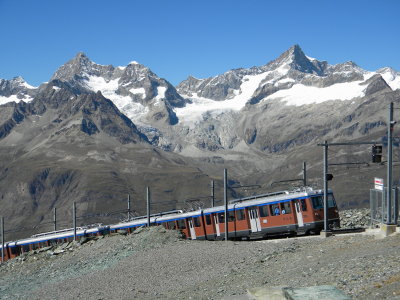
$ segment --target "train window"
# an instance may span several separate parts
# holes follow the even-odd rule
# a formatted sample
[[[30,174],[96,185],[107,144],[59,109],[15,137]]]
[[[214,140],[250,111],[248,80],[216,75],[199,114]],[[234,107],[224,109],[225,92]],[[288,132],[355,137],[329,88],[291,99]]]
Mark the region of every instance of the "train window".
[[[199,217],[193,217],[193,222],[195,227],[201,227],[200,221]]]
[[[171,221],[167,222],[168,226],[168,229],[176,229],[175,221]]]
[[[220,223],[224,223],[225,221],[224,217],[224,213],[218,213],[219,224]]]
[[[332,194],[328,194],[328,206],[329,208],[336,207],[336,203],[334,198]]]
[[[206,218],[206,223],[207,225],[211,225],[211,215],[207,215],[205,216]]]
[[[272,204],[270,207],[270,211],[272,216],[275,216],[280,215],[279,205],[277,204]]]
[[[181,219],[177,221],[178,223],[178,228],[181,229],[186,229],[186,227],[185,220],[183,219]]]
[[[269,216],[268,210],[268,206],[266,205],[264,206],[260,206],[259,208],[260,212],[260,216],[262,217],[266,217]]]
[[[281,210],[282,214],[287,214],[291,213],[291,211],[290,202],[283,202],[285,203],[281,203]]]
[[[17,255],[18,253],[18,246],[14,246],[16,247],[10,247],[11,253],[13,255]]]
[[[244,220],[245,218],[245,213],[244,209],[238,209],[240,210],[236,210],[236,216],[237,220]]]
[[[235,219],[234,211],[228,211],[228,222],[233,222]]]
[[[301,206],[302,211],[307,211],[307,205],[305,199],[302,199],[300,200]]]
[[[312,199],[313,208],[316,209],[320,209],[324,207],[323,198],[324,197],[319,196],[318,197],[314,197],[310,198]]]

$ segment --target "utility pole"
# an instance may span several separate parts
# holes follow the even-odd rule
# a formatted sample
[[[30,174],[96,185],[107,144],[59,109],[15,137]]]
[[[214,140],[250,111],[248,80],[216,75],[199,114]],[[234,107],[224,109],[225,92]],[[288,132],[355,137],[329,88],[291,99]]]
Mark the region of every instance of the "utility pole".
[[[324,162],[323,167],[324,187],[324,231],[327,232],[328,230],[328,180],[327,176],[328,172],[328,143],[325,139],[323,150],[324,148],[323,157]]]
[[[57,229],[57,220],[56,211],[56,207],[54,207],[53,212],[53,222],[54,228],[53,228],[55,232]]]
[[[225,241],[228,241],[228,209],[227,192],[227,169],[224,169],[224,205],[225,209],[224,210],[225,222],[224,226],[225,230]]]
[[[150,227],[150,201],[151,201],[150,197],[151,197],[150,193],[150,189],[151,188],[147,187],[147,194],[146,192],[147,196],[147,227]]]
[[[76,204],[77,203],[73,202],[73,221],[74,237],[74,241],[77,241],[77,236],[76,221]]]
[[[127,216],[129,222],[131,215],[131,207],[130,194],[128,194],[127,203],[128,209]]]
[[[304,160],[303,165],[303,184],[305,188],[307,185],[307,172],[306,167],[306,163]]]
[[[389,106],[389,116],[388,137],[388,158],[387,179],[387,222],[386,224],[388,225],[392,224],[391,216],[392,184],[392,172],[393,168],[392,164],[393,164],[392,160],[393,154],[392,155],[393,137],[393,128],[395,124],[393,120],[393,102],[391,102]]]
[[[214,184],[214,180],[211,180],[211,207],[214,207],[215,205],[215,191]]]
[[[5,243],[5,236],[4,221],[4,217],[1,217],[1,231],[2,241],[1,239],[2,244],[1,261],[3,264],[4,260]]]

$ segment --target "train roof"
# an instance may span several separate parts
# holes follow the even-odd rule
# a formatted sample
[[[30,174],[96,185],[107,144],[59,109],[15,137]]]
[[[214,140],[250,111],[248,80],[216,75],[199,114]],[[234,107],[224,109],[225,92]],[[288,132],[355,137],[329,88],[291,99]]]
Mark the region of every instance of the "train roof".
[[[256,195],[254,196],[236,199],[229,201],[228,210],[230,210],[252,206],[257,206],[267,204],[271,204],[275,203],[288,201],[300,198],[304,198],[315,195],[319,195],[323,194],[323,190],[315,190],[311,188],[304,188],[299,190],[289,191],[283,191],[265,194]],[[163,222],[190,217],[198,216],[202,214],[208,214],[215,213],[224,211],[224,205],[210,208],[201,209],[178,214],[172,214],[167,216],[163,216],[156,218],[155,222]],[[333,193],[329,188],[328,193]]]

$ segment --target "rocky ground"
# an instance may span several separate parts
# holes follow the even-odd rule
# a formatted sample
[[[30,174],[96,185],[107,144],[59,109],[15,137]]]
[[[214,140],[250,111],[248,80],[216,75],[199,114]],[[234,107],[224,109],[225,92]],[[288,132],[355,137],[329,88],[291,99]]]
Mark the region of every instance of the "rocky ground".
[[[370,226],[370,209],[368,208],[358,208],[360,209],[355,209],[345,210],[339,211],[340,218],[341,224],[341,228],[366,228]]]
[[[271,286],[303,287],[317,285],[334,285],[355,299],[400,299],[400,234],[381,239],[373,235],[357,233],[336,235],[328,238],[317,236],[239,242],[233,241],[226,242],[192,241],[182,239],[176,231],[165,230],[161,227],[141,228],[131,235],[114,235],[94,240],[85,240],[80,243],[71,243],[30,253],[9,261],[0,267],[0,299],[182,299],[226,299],[246,293],[247,288]],[[349,217],[342,216],[342,224],[348,220],[356,225],[355,219],[361,218],[360,210],[343,212]]]

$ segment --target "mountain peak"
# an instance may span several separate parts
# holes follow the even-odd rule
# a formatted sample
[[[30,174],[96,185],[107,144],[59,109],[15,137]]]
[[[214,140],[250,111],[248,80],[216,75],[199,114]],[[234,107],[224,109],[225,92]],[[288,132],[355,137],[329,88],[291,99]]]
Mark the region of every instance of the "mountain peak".
[[[284,67],[288,70],[295,70],[299,71],[303,73],[307,73],[319,75],[324,75],[324,70],[327,64],[314,59],[310,60],[305,54],[299,45],[295,44],[279,56],[276,60],[272,61],[269,65],[273,68],[279,68]]]
[[[69,63],[76,65],[81,65],[87,66],[89,64],[93,63],[86,55],[86,54],[82,52],[78,52],[74,58],[68,62],[67,61],[67,65]]]
[[[62,81],[73,81],[78,75],[78,77],[90,75],[97,75],[97,76],[101,73],[107,72],[115,68],[111,66],[105,66],[99,65],[90,60],[83,52],[80,52],[75,55],[75,57],[68,61],[57,70],[52,77],[50,81],[53,80],[58,79]]]
[[[282,63],[286,63],[290,64],[295,63],[303,63],[310,62],[310,61],[304,53],[300,46],[297,44],[295,44],[283,53],[277,60],[281,62]]]
[[[13,80],[10,81],[21,84],[25,83],[25,82],[24,78],[20,76],[17,76],[11,79]]]
[[[305,56],[305,55],[303,51],[299,45],[297,44],[294,45],[287,50],[289,52],[293,54],[294,55],[303,56],[301,55]]]

